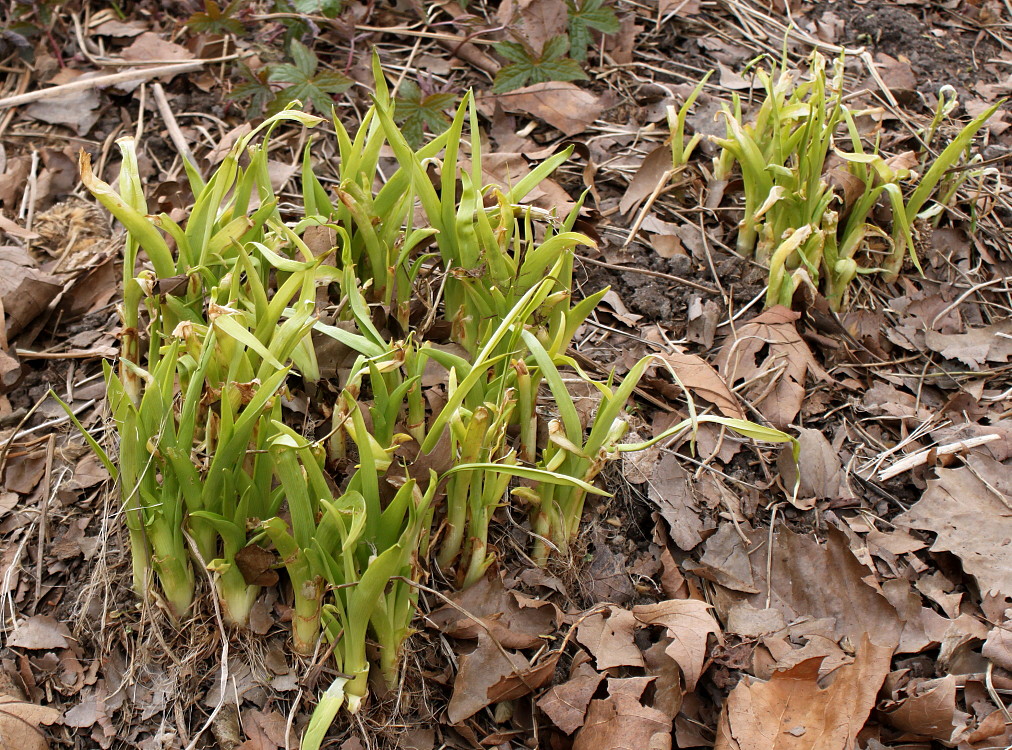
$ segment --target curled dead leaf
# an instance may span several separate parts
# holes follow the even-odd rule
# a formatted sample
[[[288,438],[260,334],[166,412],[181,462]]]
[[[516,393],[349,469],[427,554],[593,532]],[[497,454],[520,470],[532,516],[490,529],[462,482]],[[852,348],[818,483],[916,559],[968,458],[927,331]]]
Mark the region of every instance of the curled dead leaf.
[[[63,285],[58,278],[38,270],[36,263],[24,250],[14,247],[0,247],[0,297],[6,317],[6,335],[11,339],[31,324],[50,304],[63,289]]]
[[[276,555],[255,544],[250,544],[234,555],[236,563],[247,585],[271,586],[277,583],[279,579],[279,575],[273,567],[277,562]]]
[[[528,671],[531,665],[523,654],[505,649],[482,631],[478,636],[477,647],[459,657],[459,669],[455,679],[453,692],[447,708],[447,720],[452,724],[458,724],[497,700],[499,694],[508,694],[508,690],[503,689],[504,681],[513,676]]]
[[[822,688],[819,683],[821,656],[805,660],[788,670],[774,673],[767,683],[747,676],[730,692],[720,718],[714,750],[834,750],[854,747],[858,735],[875,704],[877,693],[889,670],[893,648],[874,645],[867,637],[861,644],[853,664],[840,667],[830,687]]]
[[[717,370],[730,387],[742,387],[742,396],[779,429],[786,429],[799,412],[804,399],[806,377],[810,373],[825,377],[807,345],[796,330],[795,323],[800,314],[779,306],[769,309],[734,330],[724,341],[716,361]]]
[[[918,736],[937,740],[947,745],[954,745],[958,735],[966,729],[969,716],[958,709],[956,705],[957,679],[955,675],[948,675],[942,678],[920,682],[913,689],[913,694],[901,701],[893,708],[887,707],[883,714],[883,719],[890,725],[902,731]]]
[[[671,747],[671,718],[661,711],[645,705],[641,702],[644,691],[653,681],[654,677],[634,677],[625,679],[608,678],[608,698],[593,700],[588,708],[585,723],[576,736],[572,750],[646,750],[666,750]]]
[[[462,639],[479,639],[484,635],[490,636],[507,648],[531,648],[543,643],[543,637],[551,634],[557,629],[561,616],[558,609],[549,602],[528,598],[514,591],[508,591],[496,571],[491,570],[486,576],[454,597],[456,607],[446,605],[431,614],[427,619],[442,632],[452,637]]]
[[[693,690],[702,672],[708,651],[708,639],[710,634],[715,635],[718,641],[722,639],[719,625],[710,612],[711,606],[705,602],[691,599],[661,601],[655,604],[637,605],[632,610],[634,618],[643,626],[659,625],[664,627],[671,642],[664,651],[677,663],[685,679],[687,691]]]
[[[790,448],[782,450],[778,457],[778,466],[785,487],[790,491],[797,485],[797,493],[790,492],[791,503],[801,510],[812,509],[816,500],[845,498],[850,499],[855,497],[848,484],[838,453],[826,437],[818,430],[801,427],[798,431],[800,454],[796,463]]]
[[[39,726],[57,723],[61,718],[61,713],[56,709],[26,702],[4,693],[0,693],[0,746],[7,748],[17,748],[21,750],[49,750],[49,744]]]
[[[671,368],[680,383],[671,381],[670,377],[663,366],[657,369],[658,376],[645,378],[643,384],[653,388],[672,400],[684,400],[686,389],[692,398],[701,398],[713,404],[724,416],[739,419],[746,419],[746,414],[731,390],[715,369],[700,356],[686,353],[671,352],[658,355]]]

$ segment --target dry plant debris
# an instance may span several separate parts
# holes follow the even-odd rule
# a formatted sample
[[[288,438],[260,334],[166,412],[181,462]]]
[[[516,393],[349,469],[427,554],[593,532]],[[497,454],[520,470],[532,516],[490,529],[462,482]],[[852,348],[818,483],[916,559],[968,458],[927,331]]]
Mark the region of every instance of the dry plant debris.
[[[1011,287],[1009,109],[1005,104],[979,129],[966,161],[943,175],[957,190],[948,205],[913,223],[919,270],[907,264],[893,283],[872,274],[855,277],[844,306],[802,284],[786,305],[763,310],[768,272],[735,253],[745,204],[740,173],[715,174],[722,106],[739,94],[746,121],[763,99],[762,81],[747,64],[762,54],[803,78],[813,49],[832,60],[846,48],[842,87],[862,140],[898,169],[927,170],[909,154],[938,153],[966,124],[1012,93],[1012,42],[1008,4],[991,0],[820,2],[557,0],[423,4],[321,0],[291,3],[147,3],[115,9],[88,3],[13,3],[0,20],[0,236],[0,744],[22,748],[295,749],[319,694],[339,677],[326,643],[303,658],[290,651],[291,579],[264,543],[236,554],[236,564],[259,591],[244,631],[220,627],[199,568],[195,613],[175,627],[159,607],[140,606],[131,588],[128,541],[115,486],[48,392],[52,387],[89,430],[114,449],[101,370],[117,356],[124,238],[84,191],[75,165],[82,147],[108,184],[121,172],[115,140],[133,134],[150,213],[183,222],[194,199],[179,154],[190,153],[205,178],[293,84],[313,82],[314,111],[332,101],[350,134],[373,102],[369,53],[376,48],[392,93],[430,107],[412,148],[439,137],[462,93],[474,89],[482,182],[508,192],[539,164],[572,144],[574,153],[526,199],[535,209],[565,216],[588,190],[573,228],[596,242],[578,249],[571,282],[577,299],[610,284],[612,290],[573,336],[568,354],[593,379],[625,381],[643,355],[655,355],[623,413],[629,442],[648,442],[690,415],[743,419],[787,430],[799,439],[801,456],[754,444],[713,423],[676,432],[598,475],[613,499],[589,498],[572,545],[541,568],[528,559],[537,533],[522,493],[489,512],[488,540],[499,554],[469,588],[427,566],[397,685],[375,684],[362,712],[335,722],[327,746],[347,748],[527,747],[578,748],[1004,748],[1012,744],[1012,491],[1006,478],[1012,455]],[[294,383],[278,410],[299,436],[323,436],[333,427],[332,405],[354,360],[347,346],[317,341],[320,383]],[[297,221],[303,200],[301,162],[309,134],[296,128],[275,134],[264,164],[285,221]],[[426,266],[420,293],[403,309],[370,300],[374,325],[425,321],[445,279]],[[324,195],[340,201],[342,143],[318,128],[311,158]],[[564,75],[497,94],[495,77],[516,62],[507,43],[523,48],[522,63]],[[830,155],[822,172],[845,213],[860,195],[852,174]],[[561,368],[580,426],[590,426],[601,394]],[[452,395],[438,367],[420,373],[428,409],[437,410]],[[450,455],[439,445],[428,456],[394,453],[420,476]],[[447,357],[461,355],[435,314],[429,334]],[[323,226],[304,235],[313,252],[324,254],[337,243]],[[313,294],[339,328],[343,304],[321,286]],[[677,116],[711,70],[685,113],[682,145],[670,138],[669,112]],[[892,230],[891,204],[882,198],[871,207],[870,223]],[[396,171],[393,152],[377,152],[377,186]],[[556,397],[545,387],[537,404],[545,422],[558,418]],[[441,190],[440,164],[429,161],[426,175]],[[886,253],[888,241],[871,236],[869,253]],[[164,277],[158,294],[181,293]]]

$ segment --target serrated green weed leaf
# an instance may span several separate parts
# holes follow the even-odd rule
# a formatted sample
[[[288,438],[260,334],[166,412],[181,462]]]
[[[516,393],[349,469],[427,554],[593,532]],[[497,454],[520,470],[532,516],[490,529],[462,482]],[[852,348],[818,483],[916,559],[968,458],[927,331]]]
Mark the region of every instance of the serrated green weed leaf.
[[[273,83],[289,84],[277,92],[267,108],[269,114],[276,113],[293,101],[309,102],[320,114],[328,114],[333,105],[333,96],[344,92],[351,88],[353,81],[346,76],[336,71],[326,70],[319,72],[319,60],[311,49],[297,40],[291,42],[291,52],[293,64],[286,63],[269,66],[268,80]]]
[[[536,54],[525,46],[511,42],[502,42],[495,45],[496,50],[511,62],[497,73],[493,86],[493,93],[506,93],[530,84],[552,81],[561,81],[584,80],[589,78],[576,61],[565,56],[570,46],[569,36],[559,35],[546,41],[540,54]]]
[[[576,0],[567,0],[569,15],[568,31],[570,40],[570,48],[569,53],[573,60],[580,61],[586,60],[588,49],[593,41],[591,30],[595,30],[605,34],[613,34],[618,32],[620,28],[620,23],[612,7],[604,5],[604,0],[584,0],[580,3]]]
[[[414,149],[421,146],[425,130],[437,135],[445,131],[451,122],[445,111],[455,105],[456,97],[453,93],[443,92],[426,93],[413,81],[405,80],[398,89],[398,94],[395,99],[396,104],[395,119],[402,127],[405,138]]]

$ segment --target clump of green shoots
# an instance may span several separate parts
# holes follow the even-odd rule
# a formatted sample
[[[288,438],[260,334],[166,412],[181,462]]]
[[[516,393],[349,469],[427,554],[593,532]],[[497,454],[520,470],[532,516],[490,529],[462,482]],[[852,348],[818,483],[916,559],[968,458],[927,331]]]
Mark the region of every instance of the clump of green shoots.
[[[147,213],[132,143],[126,140],[118,193],[81,166],[86,185],[128,230],[124,274],[122,353],[117,368],[106,367],[110,405],[119,435],[119,457],[115,464],[88,438],[120,483],[139,594],[157,590],[176,619],[190,611],[199,565],[211,570],[228,621],[242,626],[260,589],[246,580],[237,557],[252,544],[273,548],[292,585],[292,648],[305,655],[329,641],[339,675],[320,700],[301,747],[317,750],[339,710],[358,711],[368,692],[367,638],[379,645],[380,676],[391,686],[397,681],[401,649],[414,617],[419,587],[430,557],[462,587],[477,581],[497,558],[488,537],[497,509],[515,497],[529,510],[535,560],[545,562],[550,549],[567,550],[578,531],[585,497],[608,494],[593,484],[608,460],[640,446],[622,444],[626,404],[650,360],[637,364],[621,384],[591,381],[566,353],[575,334],[607,289],[575,302],[572,296],[575,249],[593,242],[573,229],[580,204],[564,218],[523,204],[524,197],[567,158],[568,151],[550,158],[508,189],[484,186],[476,108],[468,94],[447,129],[416,149],[405,137],[377,62],[375,102],[353,135],[335,120],[340,156],[337,185],[329,191],[315,173],[309,144],[302,161],[303,216],[287,223],[279,213],[266,168],[267,144],[253,145],[253,136],[286,120],[313,127],[320,119],[286,109],[239,142],[206,184],[189,169],[195,200],[184,227]],[[340,373],[327,436],[303,435],[286,423],[281,402],[296,372],[305,382],[320,379],[310,332],[333,338],[353,352],[354,362]],[[559,370],[568,367],[593,384],[603,396],[588,431],[583,428]],[[656,439],[712,420],[761,441],[784,442],[788,436],[747,422],[695,415]],[[302,236],[311,227],[328,227],[335,239],[333,267],[312,252]],[[442,281],[421,326],[414,308],[422,269]],[[452,346],[428,339],[428,320],[437,313],[448,323]],[[441,398],[428,401],[421,381],[434,370],[444,375]],[[329,322],[319,321],[322,286],[330,292]],[[381,176],[380,156],[392,151],[398,166]],[[153,268],[136,270],[142,249]],[[429,176],[433,163],[440,167],[438,188]]]
[[[619,417],[643,369],[634,372],[614,394],[606,384],[597,384],[605,395],[586,446],[580,423],[566,419],[566,440],[549,426],[554,439],[545,450],[537,445],[542,383],[560,382],[556,367],[575,364],[565,355],[574,335],[608,289],[603,289],[573,304],[571,296],[575,248],[593,241],[572,230],[582,199],[566,218],[540,215],[520,201],[570,155],[567,150],[542,163],[506,191],[482,187],[480,140],[471,138],[469,170],[459,160],[467,124],[472,135],[479,131],[472,99],[466,96],[449,128],[429,144],[442,146],[440,189],[435,189],[424,167],[429,151],[412,152],[385,107],[376,108],[387,138],[428,219],[446,278],[442,286],[442,310],[451,327],[451,338],[463,348],[466,358],[424,345],[404,360],[434,359],[448,370],[447,404],[427,421],[411,420],[420,451],[427,455],[447,434],[452,460],[459,464],[448,479],[437,562],[445,570],[457,562],[457,581],[466,586],[478,580],[495,558],[487,539],[494,510],[504,503],[511,476],[527,480],[513,492],[531,508],[535,558],[543,562],[547,556],[544,540],[564,551],[577,533],[587,493],[602,494],[592,483],[608,459],[616,457],[625,422]],[[764,439],[787,440],[781,432],[760,430]],[[558,409],[569,396],[564,388],[557,394],[551,389]],[[573,449],[561,454],[559,443]]]
[[[271,422],[280,415],[280,395],[293,363],[305,379],[317,378],[315,355],[308,343],[316,280],[322,269],[311,253],[302,264],[278,254],[291,243],[291,233],[280,221],[267,169],[265,148],[248,148],[255,133],[285,120],[311,124],[316,118],[289,111],[272,118],[236,144],[213,177],[206,184],[191,170],[195,201],[184,230],[167,216],[149,217],[139,176],[133,140],[120,140],[123,157],[118,193],[93,175],[87,155],[81,157],[84,184],[128,229],[123,268],[122,349],[118,368],[105,367],[109,402],[119,435],[118,479],[131,541],[135,588],[143,595],[150,591],[152,572],[169,611],[177,619],[187,615],[194,596],[193,560],[215,570],[227,620],[244,624],[258,589],[245,583],[234,558],[246,545],[246,519],[276,514],[281,496],[270,491],[271,466],[261,453],[271,436]],[[135,274],[140,250],[145,251],[153,269]],[[272,274],[282,282],[269,300],[266,287]],[[249,150],[249,166],[241,169],[238,159]]]
[[[728,179],[735,164],[739,166],[745,194],[744,217],[739,225],[737,250],[770,266],[766,305],[790,304],[793,294],[803,284],[823,291],[834,310],[844,307],[848,287],[857,274],[881,274],[887,282],[895,279],[906,256],[919,268],[914,241],[914,221],[937,212],[954,196],[954,189],[943,185],[943,178],[968,150],[974,136],[1001,104],[997,103],[976,116],[936,157],[925,156],[920,172],[899,166],[880,154],[877,141],[867,150],[856,120],[874,110],[851,110],[843,95],[844,57],[837,58],[830,71],[823,55],[813,51],[804,80],[787,68],[786,57],[779,67],[756,65],[754,72],[765,95],[753,117],[746,123],[740,97],[735,94],[731,105],[723,107],[727,136],[713,140],[723,149],[715,160],[715,179]],[[857,199],[848,203],[827,177],[827,164],[835,154],[849,177],[860,182]],[[884,196],[892,209],[891,233],[871,221],[872,211]],[[951,103],[942,95],[928,141],[946,115]],[[927,205],[935,195],[938,207]],[[873,243],[884,247],[884,251],[873,250]]]

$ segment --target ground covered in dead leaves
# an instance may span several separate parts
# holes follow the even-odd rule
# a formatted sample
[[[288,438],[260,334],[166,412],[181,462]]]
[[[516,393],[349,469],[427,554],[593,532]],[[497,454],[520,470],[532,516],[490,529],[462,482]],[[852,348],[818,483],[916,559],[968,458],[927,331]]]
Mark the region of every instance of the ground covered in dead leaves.
[[[330,18],[305,13],[298,3],[233,3],[229,23],[210,26],[217,4],[138,2],[121,6],[37,1],[9,3],[0,36],[5,77],[0,97],[0,394],[0,745],[28,750],[51,748],[295,748],[317,691],[329,682],[326,654],[296,663],[285,645],[287,609],[270,589],[255,606],[249,633],[225,633],[210,610],[176,630],[156,607],[140,608],[130,588],[128,551],[115,488],[47,392],[52,387],[96,434],[106,429],[101,361],[116,354],[120,234],[79,185],[75,155],[83,147],[107,181],[116,175],[115,138],[137,134],[151,201],[172,215],[188,205],[180,148],[212,167],[273,92],[257,72],[280,61],[286,33],[308,44],[322,71],[336,71],[356,85],[331,97],[349,125],[368,104],[368,51],[375,46],[392,81],[413,81],[424,95],[476,89],[490,182],[514,180],[566,142],[577,144],[573,160],[532,196],[538,206],[564,208],[589,187],[586,222],[600,238],[599,249],[582,251],[581,289],[613,288],[576,342],[583,366],[622,373],[648,351],[665,356],[698,407],[787,429],[802,441],[801,463],[704,425],[694,443],[662,444],[627,459],[604,477],[615,498],[588,508],[579,550],[541,570],[523,561],[519,515],[504,507],[498,517],[499,569],[466,591],[429,579],[398,691],[377,690],[365,711],[334,726],[333,748],[722,748],[1009,748],[1012,740],[1012,370],[1012,246],[1008,241],[1010,112],[1001,109],[977,143],[991,170],[939,224],[918,232],[924,275],[909,267],[892,286],[868,276],[839,317],[808,295],[763,313],[764,271],[733,253],[739,185],[713,186],[707,176],[714,147],[704,139],[690,167],[672,179],[664,107],[682,102],[707,70],[717,71],[689,116],[688,133],[724,134],[714,115],[735,90],[747,99],[756,82],[739,71],[759,53],[780,55],[786,35],[791,59],[849,48],[848,85],[856,100],[878,108],[882,150],[900,154],[931,117],[941,85],[955,86],[965,116],[1012,92],[1012,9],[1006,0],[753,2],[745,0],[616,0],[619,32],[591,39],[587,81],[539,84],[501,95],[490,84],[503,63],[487,42],[522,36],[536,48],[566,23],[563,0],[490,3],[347,2]],[[684,392],[658,368],[643,383],[631,421],[641,439],[656,434],[686,414]],[[303,135],[275,137],[270,159],[276,187],[294,202]],[[317,418],[305,396],[290,405],[305,423]],[[49,91],[91,77],[102,85]],[[335,144],[322,137],[321,172]]]

